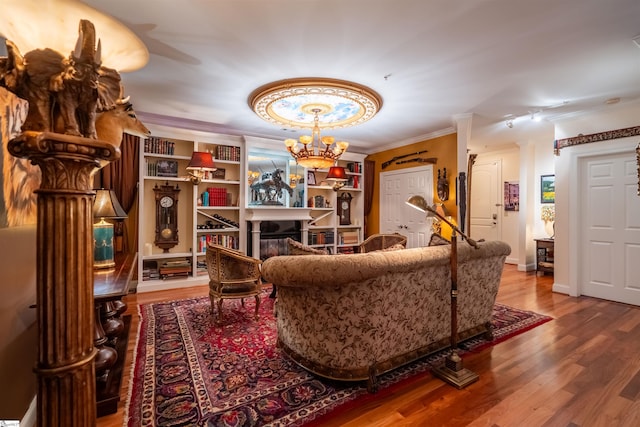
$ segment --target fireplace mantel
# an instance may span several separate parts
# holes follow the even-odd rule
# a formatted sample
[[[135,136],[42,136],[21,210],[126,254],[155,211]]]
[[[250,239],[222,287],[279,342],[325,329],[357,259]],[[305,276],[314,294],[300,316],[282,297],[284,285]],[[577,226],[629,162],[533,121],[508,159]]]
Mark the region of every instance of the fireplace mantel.
[[[264,207],[251,207],[246,209],[245,214],[245,219],[251,223],[251,237],[252,257],[260,259],[259,251],[260,245],[260,224],[264,221],[282,221],[293,220],[302,222],[302,237],[303,243],[306,243],[306,236],[308,228],[308,221],[312,219],[310,213],[312,209],[306,208],[294,208],[266,206]]]
[[[259,221],[297,220],[306,221],[313,219],[310,214],[311,209],[307,208],[297,208],[275,207],[251,207],[246,209],[245,214],[245,219],[252,222]]]

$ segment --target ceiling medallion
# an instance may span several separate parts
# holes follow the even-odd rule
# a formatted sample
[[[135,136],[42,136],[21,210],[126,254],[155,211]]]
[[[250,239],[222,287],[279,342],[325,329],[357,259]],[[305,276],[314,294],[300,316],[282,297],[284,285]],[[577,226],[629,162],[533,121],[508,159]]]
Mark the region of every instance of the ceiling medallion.
[[[249,97],[249,104],[255,113],[267,122],[290,128],[312,128],[312,134],[300,136],[299,141],[289,138],[284,141],[286,148],[298,164],[306,168],[320,169],[331,168],[346,150],[349,144],[345,141],[337,141],[331,136],[321,136],[320,129],[344,128],[361,124],[371,119],[378,112],[382,105],[381,97],[374,91],[364,86],[342,80],[315,78],[299,78],[279,81],[265,85],[255,90]]]
[[[344,128],[362,124],[375,116],[382,106],[382,98],[372,89],[356,83],[336,79],[320,78],[296,78],[277,81],[260,87],[251,93],[248,100],[250,106],[257,115],[267,122],[289,128],[312,128],[316,126],[325,129]],[[317,124],[313,121],[318,117]]]

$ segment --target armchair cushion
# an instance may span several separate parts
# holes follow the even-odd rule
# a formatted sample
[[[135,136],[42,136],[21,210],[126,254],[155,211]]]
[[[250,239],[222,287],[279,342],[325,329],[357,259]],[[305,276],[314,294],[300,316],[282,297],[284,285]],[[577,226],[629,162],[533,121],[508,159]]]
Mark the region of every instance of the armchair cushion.
[[[366,253],[375,251],[384,250],[391,247],[396,245],[400,245],[404,248],[406,246],[407,238],[399,233],[395,233],[391,234],[375,234],[370,236],[362,242],[359,246],[359,253]]]

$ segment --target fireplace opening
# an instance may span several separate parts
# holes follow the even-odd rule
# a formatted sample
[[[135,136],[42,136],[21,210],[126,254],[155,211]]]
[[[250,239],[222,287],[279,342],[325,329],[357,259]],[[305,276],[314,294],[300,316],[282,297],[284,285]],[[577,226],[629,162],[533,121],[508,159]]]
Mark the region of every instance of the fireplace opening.
[[[261,221],[260,226],[260,238],[259,259],[264,260],[273,256],[288,254],[288,247],[286,243],[286,238],[291,238],[297,241],[301,241],[302,237],[302,222],[298,220],[290,220],[270,221]],[[248,237],[248,253],[253,254],[252,241],[251,236]],[[251,227],[249,223],[248,229],[250,234]]]

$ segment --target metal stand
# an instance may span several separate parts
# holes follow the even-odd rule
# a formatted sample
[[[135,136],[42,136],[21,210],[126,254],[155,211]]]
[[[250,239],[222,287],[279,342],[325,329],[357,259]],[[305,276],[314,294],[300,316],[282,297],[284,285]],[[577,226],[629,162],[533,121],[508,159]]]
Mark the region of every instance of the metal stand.
[[[463,362],[457,352],[458,337],[457,302],[458,293],[457,280],[457,232],[464,236],[471,245],[477,248],[477,243],[458,230],[456,226],[438,213],[434,209],[429,208],[431,213],[447,223],[452,228],[450,261],[451,271],[451,335],[450,340],[451,344],[451,352],[446,358],[442,366],[436,367],[432,370],[434,376],[460,389],[461,389],[478,380],[479,376],[475,373],[463,367]]]

